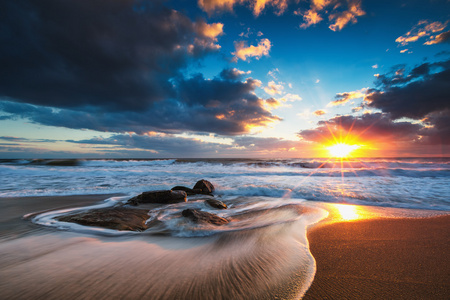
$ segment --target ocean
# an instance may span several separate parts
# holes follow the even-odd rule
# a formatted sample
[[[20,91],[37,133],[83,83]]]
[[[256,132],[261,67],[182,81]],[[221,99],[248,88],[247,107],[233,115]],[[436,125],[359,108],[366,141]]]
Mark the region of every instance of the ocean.
[[[87,194],[121,193],[132,197],[144,191],[166,189],[179,185],[191,187],[200,179],[205,179],[213,183],[216,189],[215,194],[224,199],[235,197],[269,197],[279,199],[297,199],[301,200],[415,209],[450,210],[450,158],[378,158],[374,159],[331,160],[323,159],[116,159],[94,160],[0,160],[0,197],[46,196]]]

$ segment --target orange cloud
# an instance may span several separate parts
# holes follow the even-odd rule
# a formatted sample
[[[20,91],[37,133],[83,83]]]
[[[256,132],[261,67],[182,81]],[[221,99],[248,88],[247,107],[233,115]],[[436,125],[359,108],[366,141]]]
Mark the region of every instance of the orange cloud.
[[[325,112],[327,111],[321,110],[317,110],[312,113],[317,116],[321,116],[327,113]]]
[[[300,25],[300,28],[304,29],[316,24],[322,21],[323,19],[319,14],[318,12],[312,9],[310,9],[303,15],[304,23]]]
[[[349,22],[356,23],[357,21],[357,17],[359,17],[365,15],[365,12],[362,10],[360,1],[353,1],[349,3],[349,5],[348,10],[341,12],[335,13],[330,15],[329,19],[330,21],[334,20],[334,24],[330,25],[329,28],[334,31],[338,30],[342,30]]]
[[[450,31],[447,31],[435,36],[431,36],[429,41],[428,41],[423,44],[427,45],[431,45],[440,43],[447,42],[450,40]]]
[[[217,44],[218,39],[217,37],[223,34],[223,23],[215,23],[209,24],[202,20],[194,23],[194,28],[199,37],[194,39],[194,44],[188,45],[188,51],[192,53],[195,50],[196,46],[200,46],[201,48],[214,49],[219,49],[222,47]]]
[[[369,88],[363,88],[363,89],[355,91],[340,93],[336,94],[336,100],[332,101],[331,102],[327,104],[327,107],[333,106],[342,105],[346,104],[349,101],[353,99],[361,98],[365,98],[367,89]]]
[[[313,0],[311,3],[310,8],[304,12],[298,10],[294,13],[303,17],[304,22],[299,27],[305,29],[313,25],[320,23],[323,19],[323,14],[329,14],[328,20],[333,23],[328,27],[334,31],[340,30],[345,27],[349,23],[357,23],[357,17],[359,17],[366,14],[361,7],[361,1],[357,0],[344,1],[336,0]]]
[[[203,21],[201,21],[195,23],[195,29],[198,34],[204,37],[210,38],[216,41],[218,36],[223,34],[223,25],[225,24],[219,23],[215,23],[209,24]]]
[[[448,21],[444,23],[438,22],[439,21],[430,23],[426,20],[422,20],[417,23],[412,29],[405,34],[399,37],[395,41],[403,47],[409,43],[418,41],[421,37],[428,37],[435,33],[442,31],[446,28]],[[433,44],[433,40],[437,37],[433,36],[424,44],[428,45]]]
[[[267,56],[268,55],[271,48],[271,42],[267,39],[261,39],[257,46],[247,46],[245,42],[243,41],[239,42],[235,42],[235,50],[237,50],[231,54],[235,56],[233,61],[237,61],[239,59],[246,61],[248,57],[256,57],[254,58],[259,59],[263,56]]]

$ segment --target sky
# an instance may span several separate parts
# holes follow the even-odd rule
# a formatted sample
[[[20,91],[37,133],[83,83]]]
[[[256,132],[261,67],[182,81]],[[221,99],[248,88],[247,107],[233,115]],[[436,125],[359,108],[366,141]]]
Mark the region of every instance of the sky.
[[[353,0],[200,0],[196,1],[94,0],[89,1],[69,0],[8,0],[0,2],[0,158],[210,158],[219,157],[286,158],[328,157],[327,147],[337,143],[356,145],[353,155],[361,157],[450,157],[450,0],[361,1]]]

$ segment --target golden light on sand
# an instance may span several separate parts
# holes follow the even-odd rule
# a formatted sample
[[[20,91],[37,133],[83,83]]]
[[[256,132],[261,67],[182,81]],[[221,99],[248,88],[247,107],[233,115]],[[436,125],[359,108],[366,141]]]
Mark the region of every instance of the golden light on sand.
[[[360,218],[360,216],[358,213],[357,207],[352,205],[334,204],[336,205],[334,205],[338,212],[341,218],[342,219],[346,221],[354,220]]]
[[[337,143],[328,147],[327,146],[328,153],[329,151],[330,156],[334,157],[343,158],[350,156],[351,152],[361,147],[358,145],[351,145],[344,143]]]

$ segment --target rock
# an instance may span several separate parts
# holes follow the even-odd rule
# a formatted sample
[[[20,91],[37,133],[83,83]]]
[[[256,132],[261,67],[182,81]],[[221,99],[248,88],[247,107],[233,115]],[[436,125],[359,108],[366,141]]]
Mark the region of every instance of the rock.
[[[128,200],[127,204],[136,205],[140,203],[153,203],[168,204],[182,202],[186,202],[187,195],[185,191],[177,190],[158,190],[156,191],[150,191],[144,192],[137,196]]]
[[[221,201],[220,200],[212,199],[207,199],[205,200],[211,207],[219,209],[227,209],[227,205]]]
[[[197,210],[191,209],[186,209],[181,212],[183,216],[188,218],[197,223],[207,223],[215,225],[222,225],[227,224],[230,222],[226,219],[218,216],[214,214]]]
[[[202,192],[202,190],[200,189],[192,189],[187,187],[181,186],[176,186],[171,189],[171,190],[175,191],[184,191],[189,195],[201,194]]]
[[[199,189],[201,190],[201,194],[211,194],[215,189],[211,182],[203,179],[199,181],[198,181],[193,188],[195,191],[195,189]]]
[[[82,212],[77,214],[64,216],[58,218],[59,221],[76,223],[80,225],[101,227],[118,230],[137,231],[142,231],[148,228],[148,227],[145,223],[148,218],[148,211],[149,210],[123,207],[113,207]]]

